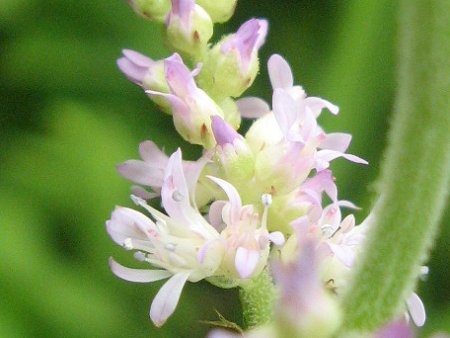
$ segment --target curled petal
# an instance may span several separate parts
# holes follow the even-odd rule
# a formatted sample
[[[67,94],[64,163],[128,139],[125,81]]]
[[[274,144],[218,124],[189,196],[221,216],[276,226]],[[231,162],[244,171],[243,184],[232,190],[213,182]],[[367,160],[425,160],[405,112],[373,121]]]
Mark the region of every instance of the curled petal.
[[[247,249],[243,247],[239,247],[236,251],[235,262],[235,266],[238,273],[242,279],[249,278],[255,269],[258,264],[260,255],[258,251],[252,250]]]
[[[313,113],[315,117],[318,117],[324,108],[328,109],[331,113],[335,115],[339,113],[339,108],[335,105],[326,100],[316,97],[307,97],[309,98],[305,98],[304,103]]]
[[[163,285],[155,297],[151,305],[150,312],[150,317],[153,322],[157,327],[161,327],[165,323],[168,318],[174,311],[177,305],[183,288],[186,282],[190,275],[190,272],[182,272],[174,275]]]
[[[206,176],[221,187],[227,195],[229,199],[230,203],[230,216],[228,220],[226,220],[226,224],[234,224],[238,222],[240,214],[242,207],[242,203],[238,192],[235,187],[228,182],[224,180],[211,176]]]
[[[147,283],[156,281],[170,277],[171,273],[166,270],[155,270],[133,269],[125,267],[118,263],[112,258],[110,258],[109,263],[111,270],[115,275],[122,279],[133,282],[143,283]]]
[[[124,245],[124,241],[131,238],[143,241],[148,240],[149,236],[155,231],[155,225],[150,219],[141,213],[132,209],[123,207],[118,207],[112,212],[111,219],[106,222],[107,232],[116,243],[120,245]]]

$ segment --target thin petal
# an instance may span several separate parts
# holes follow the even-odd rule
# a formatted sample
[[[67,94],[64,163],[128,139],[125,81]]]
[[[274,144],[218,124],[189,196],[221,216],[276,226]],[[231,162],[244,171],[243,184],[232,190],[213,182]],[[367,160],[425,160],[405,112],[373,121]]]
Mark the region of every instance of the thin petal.
[[[268,64],[268,70],[271,84],[273,89],[278,88],[282,88],[287,89],[293,86],[293,76],[289,65],[284,58],[277,54],[273,54],[269,59]]]
[[[164,173],[162,168],[156,168],[152,166],[146,162],[138,160],[128,160],[118,165],[117,169],[121,176],[135,183],[150,186],[161,186]]]
[[[184,272],[182,273],[178,273],[172,276],[161,288],[155,297],[151,305],[150,312],[150,317],[153,322],[157,327],[161,327],[165,323],[168,318],[174,311],[178,303],[183,288],[191,272]]]
[[[113,258],[109,258],[109,265],[113,273],[120,278],[132,282],[147,283],[156,281],[170,277],[172,274],[165,270],[154,270],[134,269],[123,266],[115,261]]]
[[[259,98],[255,97],[245,97],[237,100],[236,103],[239,111],[242,117],[247,118],[257,118],[261,116],[270,112],[270,108],[268,104],[263,100]]]
[[[259,261],[260,256],[258,251],[253,250],[249,250],[243,247],[239,247],[236,251],[235,262],[235,266],[237,271],[241,278],[245,279],[251,276],[257,265]]]
[[[281,130],[286,137],[291,127],[296,120],[298,111],[297,105],[292,97],[285,91],[281,89],[275,89],[273,93],[272,106],[273,104],[273,112],[277,122]]]
[[[325,149],[336,150],[334,151],[344,152],[346,151],[351,141],[352,137],[350,134],[344,133],[329,133],[331,134],[327,134],[325,140],[320,143],[320,148]]]
[[[148,141],[144,141],[139,144],[139,153],[141,157],[144,161],[159,164],[159,166],[164,168],[166,165],[168,160],[168,156],[161,151],[154,142],[147,140]]]
[[[138,52],[131,50],[127,49],[123,49],[122,52],[125,57],[138,66],[143,67],[150,67],[154,62],[153,60],[146,56]]]
[[[425,308],[423,303],[419,297],[416,293],[412,293],[410,297],[407,300],[408,312],[409,310],[410,315],[416,326],[420,327],[424,325],[426,318]]]

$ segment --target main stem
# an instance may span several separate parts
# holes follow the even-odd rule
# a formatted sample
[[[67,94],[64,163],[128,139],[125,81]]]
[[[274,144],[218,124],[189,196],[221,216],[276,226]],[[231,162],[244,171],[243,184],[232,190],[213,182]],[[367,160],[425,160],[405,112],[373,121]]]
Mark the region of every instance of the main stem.
[[[374,222],[367,236],[366,249],[358,264],[351,284],[343,296],[345,330],[364,331],[379,327],[405,310],[404,302],[411,293],[420,270],[420,265],[424,263],[437,230],[439,221],[445,205],[449,185],[450,163],[450,0],[402,0],[400,11],[400,29],[399,88],[386,156],[379,187],[379,199],[374,210]]]
[[[276,296],[276,291],[274,286],[272,277],[266,268],[258,277],[249,281],[240,288],[239,294],[243,312],[244,323],[247,329],[263,325],[269,322],[273,319],[273,313]]]

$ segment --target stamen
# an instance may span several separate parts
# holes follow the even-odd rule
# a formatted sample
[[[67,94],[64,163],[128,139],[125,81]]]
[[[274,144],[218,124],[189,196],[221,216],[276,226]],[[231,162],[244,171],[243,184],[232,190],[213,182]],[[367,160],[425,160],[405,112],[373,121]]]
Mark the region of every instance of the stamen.
[[[267,194],[263,194],[261,197],[262,204],[266,207],[269,207],[272,203],[272,196],[273,195],[265,193]]]
[[[142,251],[138,251],[134,253],[134,258],[139,261],[142,262],[144,262],[146,259],[146,255]]]
[[[261,222],[261,227],[264,229],[268,228],[267,227],[267,219],[268,209],[272,203],[272,195],[266,193],[261,196],[261,200],[263,205],[264,205],[264,209]]]
[[[132,250],[133,248],[132,239],[130,238],[126,238],[123,243],[122,245],[125,250]]]

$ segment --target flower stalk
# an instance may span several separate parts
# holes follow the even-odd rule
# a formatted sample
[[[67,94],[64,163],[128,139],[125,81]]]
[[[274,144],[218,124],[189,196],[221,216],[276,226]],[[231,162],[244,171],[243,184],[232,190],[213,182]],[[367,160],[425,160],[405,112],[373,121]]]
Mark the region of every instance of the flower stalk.
[[[274,307],[277,296],[275,287],[273,283],[273,279],[268,270],[266,268],[257,278],[250,280],[240,288],[239,293],[240,301],[242,306],[243,316],[245,327],[250,329],[261,326],[268,323],[273,319]]]
[[[373,212],[374,218],[368,235],[365,252],[358,263],[353,278],[343,297],[344,331],[365,331],[372,330],[399,315],[404,308],[404,301],[411,293],[420,272],[420,267],[426,259],[437,231],[440,218],[444,209],[449,186],[450,160],[450,99],[450,57],[450,3],[445,0],[424,1],[418,0],[403,0],[400,7],[399,85],[394,115],[389,136],[389,144],[379,186],[379,199]]]

